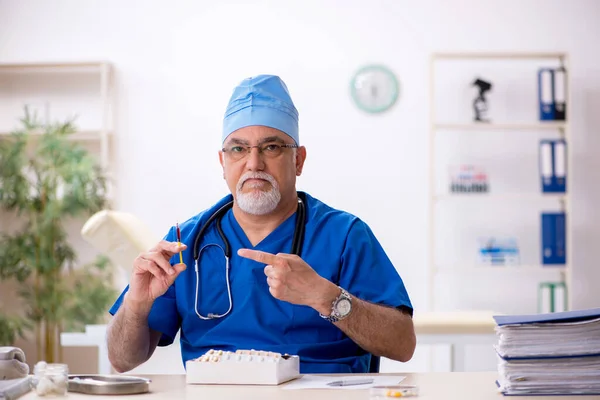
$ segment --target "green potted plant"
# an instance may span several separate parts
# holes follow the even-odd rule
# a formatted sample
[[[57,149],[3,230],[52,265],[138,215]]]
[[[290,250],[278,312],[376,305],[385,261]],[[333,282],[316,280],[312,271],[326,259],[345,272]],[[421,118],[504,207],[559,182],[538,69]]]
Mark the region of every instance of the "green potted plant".
[[[116,294],[107,258],[100,255],[97,259],[86,265],[78,265],[78,256],[68,237],[67,222],[79,221],[106,207],[106,176],[94,158],[83,146],[72,139],[77,130],[72,122],[42,124],[26,108],[21,127],[0,141],[0,209],[0,213],[13,213],[18,223],[0,235],[0,280],[16,282],[19,288],[17,301],[25,312],[19,315],[2,315],[7,307],[0,307],[0,339],[10,341],[34,328],[38,360],[53,362],[60,360],[60,332],[80,330],[87,324],[99,323]]]
[[[24,331],[27,321],[16,317],[0,314],[0,346],[13,344],[17,336],[24,336]]]

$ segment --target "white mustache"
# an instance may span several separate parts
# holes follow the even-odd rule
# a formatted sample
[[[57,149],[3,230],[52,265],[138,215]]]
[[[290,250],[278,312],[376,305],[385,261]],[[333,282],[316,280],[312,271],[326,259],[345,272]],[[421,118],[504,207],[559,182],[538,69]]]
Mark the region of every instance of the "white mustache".
[[[240,190],[243,185],[247,180],[252,179],[260,179],[268,181],[275,188],[277,188],[277,183],[274,178],[274,177],[267,173],[258,171],[260,172],[248,172],[243,175],[240,179],[238,183],[237,189]]]

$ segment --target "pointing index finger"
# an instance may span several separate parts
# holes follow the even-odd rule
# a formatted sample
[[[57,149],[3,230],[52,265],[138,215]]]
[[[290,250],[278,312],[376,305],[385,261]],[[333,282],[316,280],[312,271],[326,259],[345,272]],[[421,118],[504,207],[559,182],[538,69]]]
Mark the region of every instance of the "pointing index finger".
[[[266,264],[279,264],[280,258],[273,254],[266,252],[256,250],[246,249],[238,249],[238,255],[245,258],[251,259],[258,262]]]

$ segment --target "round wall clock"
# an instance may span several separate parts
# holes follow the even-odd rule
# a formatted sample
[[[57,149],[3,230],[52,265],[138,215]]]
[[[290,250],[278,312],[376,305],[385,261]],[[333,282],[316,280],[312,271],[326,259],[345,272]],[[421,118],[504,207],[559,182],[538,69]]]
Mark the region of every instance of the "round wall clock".
[[[399,94],[399,86],[398,81],[392,71],[386,67],[381,65],[370,65],[364,67],[357,71],[352,79],[350,89],[353,100],[358,107],[363,110],[370,113],[379,113],[387,110],[395,104]]]

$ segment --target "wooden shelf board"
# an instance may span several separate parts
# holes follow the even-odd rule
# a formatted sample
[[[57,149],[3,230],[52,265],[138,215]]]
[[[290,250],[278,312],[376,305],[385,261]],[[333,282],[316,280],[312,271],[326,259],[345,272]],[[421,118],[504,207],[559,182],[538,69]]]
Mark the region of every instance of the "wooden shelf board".
[[[524,60],[547,59],[555,59],[560,60],[568,57],[567,53],[555,52],[470,52],[441,52],[433,53],[432,57],[435,59],[503,59],[511,60],[520,59]]]
[[[488,265],[469,264],[465,265],[453,265],[439,266],[433,270],[435,274],[473,273],[527,273],[531,272],[540,273],[556,273],[565,272],[569,269],[569,265],[551,265],[535,264],[513,265],[498,265],[494,266]]]
[[[434,196],[434,201],[438,202],[447,200],[462,201],[464,200],[469,201],[514,201],[529,201],[546,200],[551,199],[555,200],[568,201],[568,194],[562,193],[509,193],[501,194],[487,193],[467,192],[465,193],[451,193],[438,195]]]
[[[564,121],[549,121],[547,122],[525,123],[467,123],[463,124],[455,123],[437,123],[433,125],[433,129],[438,130],[458,130],[477,131],[500,130],[565,130],[568,124]]]
[[[97,141],[101,140],[101,131],[97,130],[82,130],[68,136],[70,140],[79,141]],[[12,132],[0,131],[0,140],[5,139],[9,139]],[[41,132],[33,132],[34,135],[41,135],[44,133],[40,131]],[[107,137],[111,138],[112,133],[107,131]]]
[[[97,61],[99,62],[60,62],[38,63],[0,63],[0,73],[18,73],[41,72],[71,72],[75,71],[88,72],[99,72],[104,68],[110,68],[110,64],[106,62]]]

